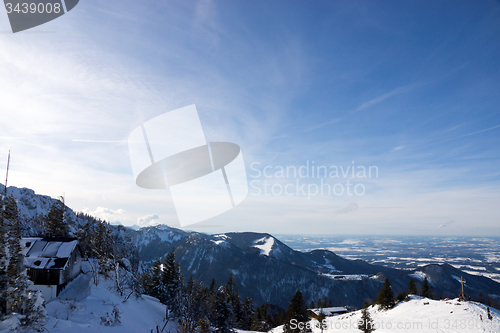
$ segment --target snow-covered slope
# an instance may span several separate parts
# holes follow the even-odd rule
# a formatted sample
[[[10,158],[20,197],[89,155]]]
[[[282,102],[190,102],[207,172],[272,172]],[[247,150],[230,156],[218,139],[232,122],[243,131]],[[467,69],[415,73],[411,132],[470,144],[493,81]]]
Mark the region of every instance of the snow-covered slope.
[[[273,248],[274,242],[274,238],[272,237],[263,237],[263,238],[256,240],[253,247],[260,249],[262,255],[269,256],[270,253]]]
[[[50,302],[46,306],[48,316],[44,331],[53,332],[89,333],[98,331],[105,333],[126,333],[149,332],[157,326],[161,328],[164,324],[165,306],[156,299],[145,295],[140,299],[130,298],[124,302],[125,298],[113,291],[113,280],[101,278],[97,286],[91,282],[90,273],[81,275],[69,284],[59,297]],[[113,313],[114,306],[118,310],[120,322],[107,326],[103,324],[103,318],[114,318]],[[0,333],[10,332],[6,325],[0,325]]]
[[[476,333],[480,332],[495,333],[500,332],[500,311],[490,308],[493,320],[487,320],[487,308],[484,304],[473,302],[458,302],[458,299],[437,301],[412,295],[409,301],[400,303],[393,309],[386,311],[379,311],[377,307],[369,307],[370,315],[377,333],[399,332],[432,333]],[[360,333],[357,328],[361,315],[361,310],[351,313],[327,318],[324,333],[342,332],[347,333]],[[280,326],[272,330],[273,333],[282,333],[284,329]],[[312,332],[322,332],[319,328],[314,327]],[[318,324],[315,320],[310,324]]]

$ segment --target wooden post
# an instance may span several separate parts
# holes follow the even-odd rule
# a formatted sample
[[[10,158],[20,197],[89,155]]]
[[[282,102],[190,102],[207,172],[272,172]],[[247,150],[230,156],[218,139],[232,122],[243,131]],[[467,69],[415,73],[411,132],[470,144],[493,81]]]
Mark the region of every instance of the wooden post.
[[[462,297],[465,301],[464,288],[464,283],[466,283],[466,282],[463,278],[463,276],[461,276],[461,280],[458,281],[461,282],[462,290]]]

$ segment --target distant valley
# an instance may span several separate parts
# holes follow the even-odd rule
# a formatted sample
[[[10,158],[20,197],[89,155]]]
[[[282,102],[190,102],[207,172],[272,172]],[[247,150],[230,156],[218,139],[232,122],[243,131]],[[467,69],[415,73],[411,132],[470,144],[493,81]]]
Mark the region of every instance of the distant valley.
[[[422,236],[374,236],[322,235],[315,236],[311,235],[303,236],[277,235],[283,242],[292,248],[301,251],[307,251],[320,248],[327,249],[343,257],[351,259],[361,259],[370,263],[394,268],[409,269],[414,269],[427,264],[434,264],[447,263],[468,273],[488,277],[500,283],[500,238],[488,237],[444,237]]]

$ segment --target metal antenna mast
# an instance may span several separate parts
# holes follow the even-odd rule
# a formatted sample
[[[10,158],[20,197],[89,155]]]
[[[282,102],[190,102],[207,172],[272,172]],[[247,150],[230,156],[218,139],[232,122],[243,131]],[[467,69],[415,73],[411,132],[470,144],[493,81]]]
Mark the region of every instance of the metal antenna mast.
[[[4,192],[2,196],[2,212],[5,212],[6,207],[5,205],[6,203],[7,187],[8,173],[10,161],[10,150],[9,150],[7,166],[6,177]],[[2,225],[3,227],[3,218],[1,223]]]
[[[6,198],[7,194],[7,189],[8,175],[10,160],[10,150],[9,150],[7,166],[6,172],[6,176],[4,192],[4,198]]]

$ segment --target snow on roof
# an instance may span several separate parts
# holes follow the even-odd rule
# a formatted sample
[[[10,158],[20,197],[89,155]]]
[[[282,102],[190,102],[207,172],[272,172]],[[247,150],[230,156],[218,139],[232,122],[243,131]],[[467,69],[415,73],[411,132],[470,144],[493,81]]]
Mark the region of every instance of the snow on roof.
[[[32,257],[41,257],[44,249],[47,244],[47,242],[42,240],[38,240],[40,241],[36,241],[32,246],[30,250],[27,254],[27,256]]]
[[[75,249],[78,243],[76,240],[67,241],[53,240],[55,241],[46,240],[39,238],[24,238],[20,241],[24,244],[24,249],[27,249],[25,253],[25,263],[27,267],[38,269],[46,269],[51,268],[55,269],[60,268],[64,268],[71,254]]]
[[[348,312],[348,310],[344,307],[330,307],[326,308],[322,308],[310,309],[314,314],[319,315],[322,311],[326,316],[337,313],[341,313]]]
[[[36,241],[41,240],[41,238],[37,237],[39,238],[22,238],[21,241],[21,247],[22,247],[21,251],[24,256],[26,256],[27,252],[29,252],[32,247]]]
[[[78,243],[75,239],[74,241],[68,242],[63,242],[59,248],[59,249],[56,255],[59,258],[66,258],[70,257],[71,254],[75,248]]]
[[[68,258],[47,258],[39,257],[35,258],[27,257],[24,262],[26,267],[37,269],[57,269],[64,268],[68,260]]]
[[[51,259],[52,258],[25,258],[26,267],[27,266],[31,268],[44,269],[47,265]]]
[[[42,254],[43,257],[55,257],[59,249],[59,248],[62,244],[62,242],[48,242]]]

